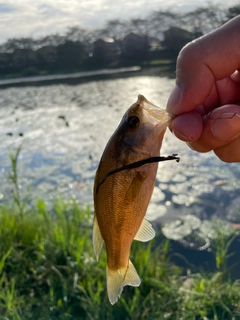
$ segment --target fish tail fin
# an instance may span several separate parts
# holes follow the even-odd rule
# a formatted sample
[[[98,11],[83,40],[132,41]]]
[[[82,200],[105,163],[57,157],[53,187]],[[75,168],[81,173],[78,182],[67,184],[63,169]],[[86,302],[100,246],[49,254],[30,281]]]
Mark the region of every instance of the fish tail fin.
[[[125,285],[130,285],[136,287],[140,285],[141,281],[139,276],[134,266],[130,260],[129,259],[129,263],[127,269],[125,268],[115,270],[111,270],[107,265],[106,269],[107,279],[107,288],[109,300],[111,304],[115,304],[120,296]]]

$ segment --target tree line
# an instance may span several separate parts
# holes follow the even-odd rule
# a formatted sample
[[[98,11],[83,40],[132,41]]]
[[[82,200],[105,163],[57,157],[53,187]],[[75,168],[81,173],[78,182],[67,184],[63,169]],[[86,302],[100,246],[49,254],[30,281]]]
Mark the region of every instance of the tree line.
[[[154,11],[145,18],[141,18],[126,20],[115,19],[107,22],[103,29],[97,30],[90,30],[75,26],[68,28],[63,35],[53,34],[36,39],[30,38],[15,38],[9,39],[0,46],[0,73],[4,76],[13,74],[30,75],[57,72],[70,72],[89,69],[93,69],[101,67],[116,67],[142,63],[149,60],[159,58],[174,58],[182,47],[190,41],[215,29],[240,13],[240,5],[226,8],[224,9],[216,5],[210,4],[208,6],[200,7],[193,11],[183,13],[167,10]]]

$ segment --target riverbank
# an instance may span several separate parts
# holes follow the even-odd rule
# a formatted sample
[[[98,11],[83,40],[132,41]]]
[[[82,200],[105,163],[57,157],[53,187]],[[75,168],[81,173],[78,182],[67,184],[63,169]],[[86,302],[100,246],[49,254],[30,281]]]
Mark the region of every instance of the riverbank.
[[[98,263],[95,258],[91,241],[91,233],[93,216],[90,208],[84,208],[75,200],[54,199],[50,209],[43,200],[37,200],[35,205],[29,205],[21,200],[19,190],[17,166],[18,153],[11,156],[12,170],[10,174],[13,195],[8,204],[0,206],[0,319],[37,320],[56,319],[60,320],[75,319],[97,319],[101,320],[106,319],[120,320],[125,319],[167,319],[171,320],[214,319],[240,319],[240,280],[233,281],[230,276],[230,269],[227,263],[229,248],[238,233],[227,236],[216,228],[217,236],[211,246],[211,250],[215,263],[215,271],[210,273],[205,272],[196,266],[189,265],[186,273],[170,260],[172,253],[170,242],[159,232],[155,239],[146,244],[134,241],[131,252],[131,259],[139,273],[142,282],[139,288],[125,287],[122,296],[116,305],[111,306],[107,297],[105,272],[106,256],[104,249]]]
[[[108,68],[92,70],[87,70],[76,72],[65,72],[41,73],[34,75],[29,76],[25,76],[21,73],[7,76],[3,77],[0,77],[0,88],[14,87],[35,86],[47,84],[62,84],[60,83],[74,84],[83,83],[95,79],[99,80],[102,79],[106,79],[109,77],[127,77],[137,75],[147,75],[151,76],[168,75],[174,74],[175,68],[175,62],[171,60],[154,60],[141,66],[140,65],[134,66],[114,68]]]
[[[87,71],[71,73],[55,74],[41,75],[21,77],[15,77],[11,78],[3,79],[0,80],[0,86],[16,86],[14,85],[23,86],[27,86],[31,84],[35,85],[38,83],[51,83],[55,82],[56,83],[72,79],[82,79],[90,77],[90,78],[98,76],[104,76],[124,73],[140,71],[142,67],[138,66],[134,66],[132,67],[121,68],[111,69],[102,69],[91,71]]]
[[[112,319],[116,320],[129,319],[226,319],[240,319],[240,281],[232,281],[229,277],[227,265],[227,250],[229,238],[222,241],[220,236],[216,243],[221,245],[215,247],[216,272],[206,274],[199,270],[192,274],[190,266],[187,274],[183,275],[180,268],[169,261],[170,248],[169,241],[164,239],[160,233],[155,240],[146,245],[142,243],[134,242],[131,253],[133,262],[140,275],[142,282],[139,288],[125,287],[119,302],[112,307],[107,298],[105,272],[106,256],[103,252],[99,262],[95,260],[91,242],[92,215],[90,209],[82,209],[80,205],[73,200],[68,202],[60,199],[54,202],[53,210],[49,211],[43,200],[38,200],[36,207],[26,208],[21,214],[15,205],[4,206],[0,210],[0,302],[0,319],[38,320],[53,319]]]

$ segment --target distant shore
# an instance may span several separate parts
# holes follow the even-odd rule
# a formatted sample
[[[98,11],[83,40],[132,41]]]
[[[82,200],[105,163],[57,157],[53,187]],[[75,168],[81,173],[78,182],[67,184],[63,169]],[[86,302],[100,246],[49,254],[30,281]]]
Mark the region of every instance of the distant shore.
[[[58,80],[63,80],[68,79],[89,77],[93,76],[102,75],[108,75],[117,73],[132,72],[140,71],[142,67],[138,66],[134,66],[130,67],[121,68],[107,69],[101,69],[97,70],[80,72],[61,74],[40,75],[38,76],[31,76],[15,78],[0,80],[0,86],[16,84],[27,83],[25,84],[36,82],[44,82]]]
[[[89,70],[77,72],[55,73],[42,75],[26,76],[19,76],[8,78],[0,78],[0,89],[10,87],[35,86],[45,84],[54,84],[63,83],[76,84],[82,82],[90,81],[94,79],[98,80],[102,78],[111,77],[123,77],[137,75],[147,75],[174,76],[174,70],[173,66],[174,64],[172,61],[167,63],[151,64],[152,63],[142,66],[139,65],[135,66],[112,68],[105,68],[93,70]]]

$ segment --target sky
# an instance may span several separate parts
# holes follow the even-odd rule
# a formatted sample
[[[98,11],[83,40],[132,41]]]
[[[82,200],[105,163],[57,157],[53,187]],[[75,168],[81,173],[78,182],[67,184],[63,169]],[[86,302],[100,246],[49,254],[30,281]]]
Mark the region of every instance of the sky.
[[[42,36],[57,33],[62,34],[66,31],[68,27],[77,26],[87,29],[99,29],[103,27],[107,21],[115,19],[126,20],[133,18],[144,18],[150,13],[155,10],[168,9],[173,10],[177,12],[182,11],[189,11],[201,6],[207,5],[207,0],[115,0],[0,0],[0,44],[10,38],[29,37],[38,38]],[[240,1],[234,0],[227,0],[228,7],[234,4],[239,4]],[[211,3],[222,5],[226,4],[226,0],[213,1]]]

